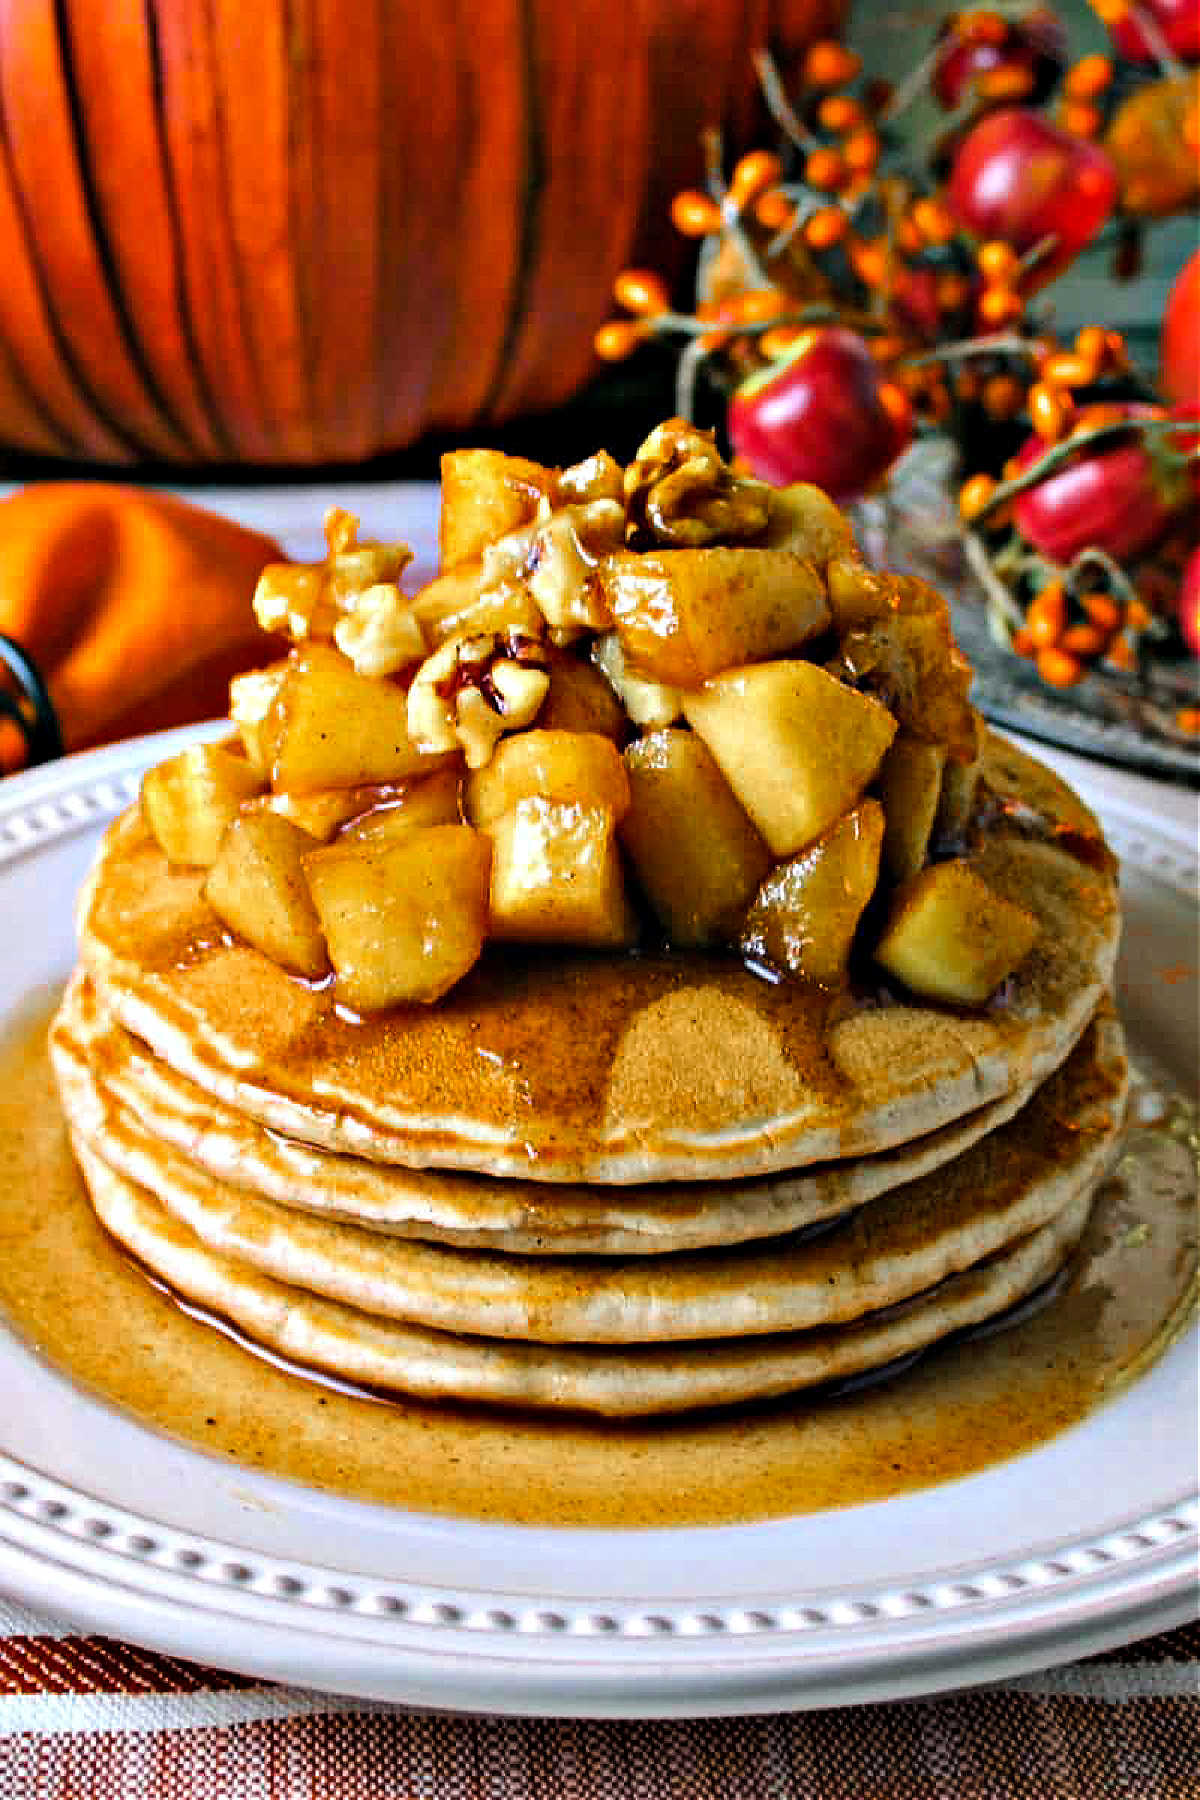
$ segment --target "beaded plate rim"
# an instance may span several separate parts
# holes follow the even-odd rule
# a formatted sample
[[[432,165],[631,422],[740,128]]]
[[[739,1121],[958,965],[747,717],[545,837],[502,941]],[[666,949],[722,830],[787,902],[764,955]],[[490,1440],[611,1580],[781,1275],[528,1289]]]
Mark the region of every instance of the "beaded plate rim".
[[[1200,1498],[1190,1492],[1096,1534],[1039,1545],[1032,1554],[931,1574],[931,1579],[847,1587],[831,1593],[756,1593],[746,1605],[705,1598],[610,1602],[574,1596],[566,1600],[361,1575],[317,1562],[289,1560],[175,1527],[89,1494],[11,1456],[0,1446],[0,1587],[90,1625],[276,1678],[313,1681],[315,1672],[338,1691],[514,1712],[568,1711],[612,1716],[731,1711],[929,1692],[1097,1649],[1184,1620],[1195,1610]],[[5,783],[0,792],[0,872],[80,831],[97,830],[135,797],[142,769],[179,743],[220,732],[216,726],[174,732],[66,760]],[[1106,831],[1124,861],[1189,896],[1196,891],[1200,854],[1182,829],[1117,802],[1103,803]],[[295,1657],[284,1650],[281,1634],[300,1645]],[[900,1654],[904,1672],[881,1666]],[[241,1634],[224,1652],[222,1633]],[[445,1657],[456,1671],[447,1686]]]

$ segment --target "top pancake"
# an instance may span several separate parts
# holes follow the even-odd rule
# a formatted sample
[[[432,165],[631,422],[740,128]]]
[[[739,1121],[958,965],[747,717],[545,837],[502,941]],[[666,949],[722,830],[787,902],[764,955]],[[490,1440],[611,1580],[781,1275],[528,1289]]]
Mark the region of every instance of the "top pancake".
[[[1119,929],[1115,878],[1063,847],[1072,833],[1096,834],[1097,825],[1064,783],[1017,750],[991,739],[984,779],[1005,804],[973,859],[992,887],[1034,912],[1042,928],[1036,946],[997,1000],[977,1013],[916,1003],[852,1006],[799,983],[768,984],[733,960],[689,952],[656,957],[490,951],[466,979],[432,1007],[406,1006],[363,1022],[346,1015],[327,990],[289,976],[257,951],[230,941],[200,897],[201,872],[170,869],[133,809],[107,833],[79,906],[82,957],[114,1017],[181,1073],[259,1123],[318,1146],[412,1167],[451,1168],[544,1181],[628,1182],[725,1179],[793,1168],[904,1144],[1051,1072],[1073,1047],[1111,980]]]

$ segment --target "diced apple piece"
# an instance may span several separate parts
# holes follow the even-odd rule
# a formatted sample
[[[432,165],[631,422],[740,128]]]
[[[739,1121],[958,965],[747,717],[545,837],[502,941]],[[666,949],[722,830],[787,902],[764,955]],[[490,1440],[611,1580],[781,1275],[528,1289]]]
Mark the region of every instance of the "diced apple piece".
[[[316,847],[316,840],[286,818],[266,809],[236,817],[225,833],[203,890],[205,900],[228,927],[276,963],[298,974],[316,978],[328,968],[324,938],[302,866],[302,856]]]
[[[410,784],[381,798],[378,804],[354,817],[340,834],[339,842],[369,844],[376,847],[395,841],[401,834],[419,828],[463,822],[460,807],[460,776],[456,770],[448,768]]]
[[[886,615],[892,610],[893,589],[888,575],[873,569],[856,557],[838,557],[830,560],[825,572],[829,601],[834,624],[839,633],[869,624]]]
[[[441,459],[442,499],[439,534],[440,564],[445,571],[480,555],[486,545],[533,519],[540,497],[551,491],[555,483],[555,472],[533,461],[488,449],[452,451]]]
[[[845,982],[852,942],[860,919],[876,888],[885,826],[883,810],[877,801],[868,798],[799,854],[775,866],[762,885],[748,913],[741,937],[742,953],[831,989]]]
[[[976,730],[968,695],[972,678],[972,669],[953,642],[947,606],[927,585],[906,578],[889,578],[896,606],[886,617],[847,632],[841,643],[842,661],[854,680],[884,699],[907,734],[946,745],[953,757],[965,758],[974,753]]]
[[[614,631],[598,637],[593,643],[592,654],[595,664],[603,673],[624,713],[633,723],[642,727],[659,728],[671,725],[682,717],[682,695],[679,689],[637,674],[628,667],[618,634]]]
[[[946,755],[945,747],[902,734],[893,741],[880,767],[879,788],[885,814],[884,861],[890,877],[899,883],[916,874],[925,863],[940,798]]]
[[[547,646],[550,685],[537,716],[539,729],[598,734],[622,745],[628,733],[628,721],[620,701],[600,669],[576,655]]]
[[[825,588],[813,565],[794,553],[741,547],[661,550],[653,553],[617,552],[597,565],[627,663],[636,672],[672,686],[689,688],[726,669],[779,656],[796,649],[830,622]]]
[[[849,520],[822,489],[806,483],[798,483],[771,492],[768,524],[763,543],[767,548],[791,551],[811,561],[822,571],[832,557],[857,557],[857,548]]]
[[[875,950],[876,961],[915,993],[953,1003],[978,1006],[987,1000],[1004,978],[1024,960],[1038,936],[1038,921],[1021,907],[995,893],[967,862],[956,860],[933,864],[898,890],[884,931]]]
[[[684,696],[685,717],[708,746],[734,792],[777,858],[792,855],[853,807],[876,772],[896,732],[896,721],[880,702],[848,688],[814,664],[786,659],[726,672]]]
[[[389,681],[359,675],[338,651],[314,645],[296,659],[280,687],[263,732],[270,749],[272,785],[278,790],[302,792],[401,780],[444,766],[447,755],[423,752],[410,740],[407,725],[407,697],[403,689]]]
[[[545,628],[542,613],[523,585],[513,579],[494,579],[479,560],[471,560],[441,574],[413,596],[412,613],[434,647],[452,639],[495,632],[515,631],[537,638]]]
[[[141,811],[148,828],[171,863],[209,866],[215,861],[222,836],[246,800],[264,791],[264,779],[248,761],[219,744],[195,745],[146,772],[141,785]]]
[[[972,709],[976,733],[975,748],[968,759],[949,758],[944,767],[939,804],[934,827],[934,835],[939,842],[954,842],[962,839],[967,831],[974,810],[977,788],[982,768],[983,728],[979,714]]]
[[[383,805],[404,791],[403,784],[371,784],[360,787],[320,790],[300,793],[292,792],[271,793],[247,804],[243,811],[269,810],[294,823],[318,842],[328,842],[346,822],[371,809]]]
[[[337,843],[310,853],[304,860],[305,871],[336,975],[339,996],[352,1008],[369,1013],[401,1002],[434,1002],[467,973],[480,955],[487,928],[487,900],[491,847],[487,837],[461,824],[415,829],[385,848]]]
[[[627,896],[612,812],[607,807],[530,797],[522,799],[487,827],[493,842],[490,912],[492,936],[510,940],[561,943],[599,949],[627,947],[636,941],[638,921]]]
[[[465,816],[477,827],[486,827],[526,797],[605,807],[618,822],[628,810],[630,798],[629,780],[619,753],[610,739],[597,734],[537,729],[523,731],[499,742],[489,763],[468,773],[464,791]]]
[[[229,686],[230,719],[237,729],[250,764],[265,780],[269,771],[269,749],[263,735],[271,708],[290,667],[289,661],[284,659],[266,667],[233,677]]]
[[[631,806],[620,826],[621,840],[644,891],[673,945],[697,946],[735,939],[751,898],[767,873],[771,859],[765,843],[743,810],[702,739],[685,729],[662,729],[632,744],[625,753],[631,792]]]

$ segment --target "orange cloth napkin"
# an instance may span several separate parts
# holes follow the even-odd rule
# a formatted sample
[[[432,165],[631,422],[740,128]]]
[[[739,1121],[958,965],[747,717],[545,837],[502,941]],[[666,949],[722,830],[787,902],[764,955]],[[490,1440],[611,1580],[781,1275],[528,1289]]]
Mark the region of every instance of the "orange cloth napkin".
[[[168,495],[117,485],[48,482],[28,487],[0,502],[0,631],[16,640],[38,666],[56,707],[67,751],[225,713],[230,675],[278,653],[253,620],[251,600],[259,571],[283,554],[271,539]],[[23,747],[16,728],[0,721],[0,771],[8,772],[22,761]]]

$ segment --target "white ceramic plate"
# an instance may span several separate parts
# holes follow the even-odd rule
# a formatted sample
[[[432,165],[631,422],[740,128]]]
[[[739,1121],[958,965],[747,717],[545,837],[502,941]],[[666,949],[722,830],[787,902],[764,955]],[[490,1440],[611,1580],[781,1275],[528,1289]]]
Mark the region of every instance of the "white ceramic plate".
[[[979,1475],[911,1496],[817,1516],[744,1527],[609,1532],[472,1525],[348,1502],[253,1473],[157,1435],[82,1393],[0,1326],[0,1587],[35,1608],[157,1648],[292,1683],[439,1707],[513,1713],[627,1716],[747,1712],[901,1697],[1007,1676],[1124,1642],[1183,1621],[1196,1607],[1197,1342],[1182,1340],[1135,1386],[1046,1447]],[[134,795],[140,771],[193,733],[176,733],[70,760],[0,787],[0,993],[5,1018],[65,979],[73,961],[72,900],[103,823]],[[1135,1047],[1153,1050],[1189,1089],[1194,1085],[1196,845],[1185,804],[1173,823],[1150,790],[1090,769],[1081,783],[1123,859],[1128,932],[1123,1008]],[[1178,965],[1173,982],[1148,978],[1153,966]]]

